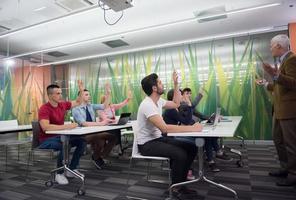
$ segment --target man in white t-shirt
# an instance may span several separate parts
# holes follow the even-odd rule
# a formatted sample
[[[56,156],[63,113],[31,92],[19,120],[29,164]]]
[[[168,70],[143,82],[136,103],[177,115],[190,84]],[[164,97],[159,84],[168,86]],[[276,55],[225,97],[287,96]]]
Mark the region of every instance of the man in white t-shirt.
[[[180,94],[177,79],[177,73],[173,72],[174,90],[174,97],[173,101],[167,101],[159,97],[164,93],[162,82],[155,73],[149,75],[142,79],[141,84],[143,89],[147,96],[141,103],[138,110],[137,121],[138,121],[139,131],[137,137],[137,141],[140,153],[146,156],[158,156],[170,158],[171,175],[173,184],[186,181],[187,173],[193,161],[197,151],[196,145],[177,140],[172,137],[164,136],[169,132],[196,132],[202,130],[202,124],[196,123],[191,126],[181,126],[166,124],[162,117],[162,109],[170,109],[177,108],[180,103]],[[192,193],[196,191],[189,190],[185,186],[173,189],[173,194],[179,196],[185,193]]]

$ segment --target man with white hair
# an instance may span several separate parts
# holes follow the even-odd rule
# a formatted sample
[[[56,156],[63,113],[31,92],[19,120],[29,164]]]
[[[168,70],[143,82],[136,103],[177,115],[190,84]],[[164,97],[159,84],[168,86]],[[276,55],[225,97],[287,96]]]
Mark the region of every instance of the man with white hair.
[[[274,106],[273,121],[273,139],[278,153],[281,169],[276,171],[269,172],[269,176],[281,177],[285,178],[278,181],[277,186],[289,186],[296,185],[296,55],[289,50],[290,41],[287,35],[279,34],[272,38],[270,45],[271,53],[273,57],[278,57],[280,62],[280,68],[274,67],[267,63],[263,63],[263,68],[273,79],[273,83],[269,83],[264,81],[262,82],[257,81],[258,84],[264,84],[269,91],[273,92],[273,102]]]

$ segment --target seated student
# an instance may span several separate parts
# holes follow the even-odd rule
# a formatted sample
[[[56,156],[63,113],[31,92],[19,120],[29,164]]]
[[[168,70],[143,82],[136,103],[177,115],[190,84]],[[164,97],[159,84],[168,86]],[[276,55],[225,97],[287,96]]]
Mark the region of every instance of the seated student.
[[[183,132],[202,131],[202,125],[198,123],[191,126],[179,126],[166,124],[162,117],[162,109],[173,109],[179,107],[179,100],[178,98],[174,98],[174,101],[167,101],[159,97],[164,93],[162,82],[154,72],[142,79],[141,84],[143,90],[147,95],[140,105],[138,110],[137,119],[139,130],[137,140],[138,147],[141,154],[147,156],[158,156],[170,158],[171,175],[173,184],[186,181],[187,173],[196,155],[197,149],[195,145],[186,143],[175,139],[171,137],[164,136],[167,132]],[[177,187],[173,189],[173,195],[180,199],[184,193],[193,193],[196,191],[189,190],[184,186],[182,187]],[[175,97],[177,97],[179,92],[176,71],[173,74]]]
[[[205,137],[205,151],[207,159],[208,164],[210,168],[213,172],[219,172],[220,170],[217,166],[213,158],[213,149],[216,153],[216,158],[223,160],[229,161],[233,160],[221,150],[219,145],[218,142],[218,138],[216,137]],[[190,88],[186,88],[181,92],[183,92],[182,96],[186,103],[185,104],[181,104],[179,108],[180,115],[183,116],[189,115],[197,117],[197,121],[204,120],[208,120],[209,118],[210,117],[204,115],[201,113],[195,110],[195,107],[197,104],[192,103],[194,106],[190,106],[191,98],[191,90]],[[195,99],[195,103],[197,98],[199,100],[203,97],[202,88],[199,93]],[[192,117],[191,120],[184,124],[191,124],[195,122],[195,119],[194,121]],[[186,104],[188,104],[188,108],[186,108]],[[195,142],[192,138],[192,142],[194,143]],[[191,139],[189,138],[183,138],[186,139]]]
[[[107,119],[107,118],[100,122],[96,122],[95,111],[99,110],[103,110],[105,106],[102,104],[90,104],[91,99],[90,92],[85,88],[82,97],[82,104],[72,109],[72,114],[75,121],[81,126],[100,126],[104,125],[109,124],[111,120]],[[93,151],[92,160],[97,169],[101,169],[105,163],[103,159],[108,155],[114,146],[116,142],[116,138],[114,135],[107,132],[101,132],[101,133],[85,135],[85,139],[89,145],[90,144]],[[79,91],[78,95],[81,93]],[[105,90],[108,91],[108,89]],[[109,94],[106,95],[109,96]]]
[[[193,112],[194,107],[198,104],[201,98],[201,95],[198,95],[195,99],[194,103],[191,104],[191,102],[190,102],[191,106],[189,106],[186,99],[182,98],[182,96],[180,95],[181,100],[180,104],[181,104],[178,108],[172,109],[166,109],[164,112],[163,117],[164,121],[168,124],[181,125],[179,124],[186,125],[191,125],[195,123],[192,118]],[[195,145],[195,137],[174,137],[177,139],[185,142],[189,142]],[[168,91],[167,96],[167,100],[172,101],[174,97],[174,89],[172,89]],[[187,175],[187,180],[192,180],[196,178],[193,174],[193,170],[194,169],[190,168]],[[182,112],[179,112],[180,107],[182,108]],[[180,90],[181,94],[184,92]]]
[[[57,130],[72,129],[78,126],[76,123],[68,124],[64,124],[64,120],[66,112],[72,108],[81,104],[81,95],[74,101],[62,101],[62,92],[61,88],[57,85],[49,85],[47,88],[48,102],[40,107],[38,114],[38,118],[41,128],[41,132],[39,135],[40,149],[52,149],[60,151],[58,156],[57,163],[58,168],[63,166],[63,150],[60,135],[49,134],[45,134],[45,131],[52,131]],[[86,144],[85,140],[79,136],[71,136],[69,140],[69,145],[72,147],[76,146],[72,159],[70,163],[69,168],[84,177],[77,169],[79,162],[80,158],[85,150]],[[68,181],[62,171],[59,171],[55,176],[55,181],[59,184],[68,184]],[[78,82],[79,87],[79,91],[83,92],[83,85],[81,81]],[[73,177],[72,173],[66,173],[66,176]]]
[[[128,97],[123,101],[117,104],[112,104],[109,100],[109,102],[104,109],[105,110],[98,110],[97,112],[100,121],[108,120],[112,120],[112,122],[115,122],[115,111],[118,110],[127,105],[132,98],[132,94],[130,90],[128,93]],[[116,145],[118,145],[120,146],[120,150],[122,149],[121,138],[121,130],[117,129],[115,130],[110,131],[108,132],[116,136]],[[103,95],[101,99],[101,103],[104,103],[106,98],[107,97]],[[111,90],[110,91],[111,93]]]

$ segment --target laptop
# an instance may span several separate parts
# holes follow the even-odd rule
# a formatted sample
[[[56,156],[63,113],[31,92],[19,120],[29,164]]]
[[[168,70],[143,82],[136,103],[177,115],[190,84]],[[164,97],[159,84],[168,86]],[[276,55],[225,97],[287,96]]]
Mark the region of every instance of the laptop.
[[[215,129],[215,128],[217,125],[218,124],[221,112],[221,108],[219,107],[217,107],[216,110],[216,112],[211,115],[210,118],[209,118],[204,126],[205,130],[209,128]]]
[[[129,121],[131,113],[121,113],[120,117],[117,123],[108,124],[108,126],[113,126],[124,125]]]

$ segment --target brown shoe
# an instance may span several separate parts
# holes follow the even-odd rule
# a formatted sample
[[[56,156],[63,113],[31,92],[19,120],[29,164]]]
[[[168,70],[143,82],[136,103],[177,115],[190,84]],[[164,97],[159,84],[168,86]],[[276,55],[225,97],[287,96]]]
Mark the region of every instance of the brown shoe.
[[[278,177],[287,177],[288,175],[288,171],[287,170],[279,169],[281,170],[277,170],[269,172],[269,176]]]

